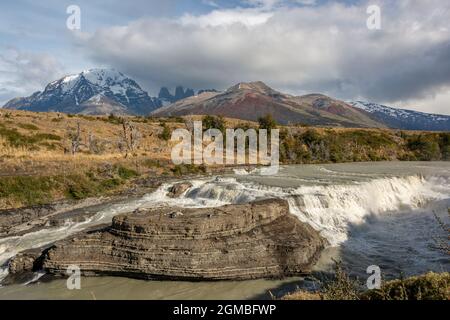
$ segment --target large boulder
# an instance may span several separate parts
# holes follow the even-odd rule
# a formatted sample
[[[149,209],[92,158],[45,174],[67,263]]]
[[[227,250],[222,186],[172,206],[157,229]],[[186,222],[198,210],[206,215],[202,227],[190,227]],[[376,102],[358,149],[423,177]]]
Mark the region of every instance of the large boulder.
[[[188,182],[180,182],[182,183],[177,183],[170,187],[167,195],[172,198],[176,198],[179,197],[190,188],[192,187],[192,184]]]
[[[298,275],[308,272],[327,242],[313,228],[289,214],[287,201],[274,199],[238,205],[231,205],[215,208],[188,209],[184,208],[160,208],[115,216],[111,227],[103,231],[92,232],[56,243],[45,255],[43,267],[50,273],[63,274],[69,265],[78,265],[84,275],[93,275],[108,274],[150,279],[162,278],[184,280],[209,280],[271,278]]]

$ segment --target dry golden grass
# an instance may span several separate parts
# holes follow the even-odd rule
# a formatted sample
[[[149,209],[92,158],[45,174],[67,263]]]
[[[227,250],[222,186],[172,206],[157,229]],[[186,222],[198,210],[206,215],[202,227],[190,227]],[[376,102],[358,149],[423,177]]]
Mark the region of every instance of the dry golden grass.
[[[180,118],[166,119],[162,118],[124,117],[136,126],[142,137],[138,146],[131,155],[124,159],[124,152],[120,150],[119,143],[123,129],[119,119],[106,116],[93,116],[71,115],[51,112],[43,113],[0,109],[0,176],[10,174],[14,175],[41,174],[75,170],[81,170],[104,163],[134,163],[148,159],[165,161],[169,161],[173,143],[163,140],[159,136],[163,131],[163,123],[171,130],[178,128],[187,128],[186,123],[202,120],[203,116],[187,116]],[[320,128],[313,128],[318,134],[330,135],[348,132],[375,132],[388,134],[396,141],[396,145],[402,146],[401,138],[391,130],[385,129]],[[76,155],[70,155],[71,145],[70,135],[80,124],[81,140],[82,145]],[[243,120],[226,118],[226,127],[234,128],[245,127],[258,127],[257,123]],[[11,132],[25,139],[27,143],[21,143],[11,144],[6,135]],[[282,130],[288,128],[291,135],[306,132],[310,128],[298,126],[282,127]],[[101,147],[99,151],[93,152],[88,148],[90,137],[95,139]],[[382,154],[383,150],[378,150],[383,159],[396,158],[397,154]],[[39,135],[39,139],[28,140]],[[362,150],[359,154],[364,155],[366,150]]]
[[[10,131],[14,131],[25,137],[42,134],[58,136],[59,140],[49,140],[45,139],[31,145],[12,146],[5,137],[0,134],[0,176],[11,175],[41,175],[82,170],[86,171],[104,163],[117,163],[133,165],[149,159],[169,162],[172,143],[158,138],[163,129],[163,122],[171,130],[178,128],[186,128],[184,121],[201,121],[204,116],[189,116],[183,117],[181,122],[176,119],[133,117],[124,117],[136,126],[141,135],[140,142],[134,153],[125,159],[125,153],[120,150],[118,146],[122,132],[122,126],[117,120],[108,116],[91,116],[73,115],[51,112],[45,113],[11,110],[0,110],[0,126]],[[80,127],[82,145],[79,152],[74,155],[70,154],[71,144],[69,133],[75,131],[79,123]],[[257,123],[236,119],[226,119],[227,127],[240,127],[244,126],[257,127]],[[98,154],[94,154],[88,149],[90,135],[102,145],[102,151]]]
[[[281,298],[281,300],[323,300],[321,295],[319,293],[303,291],[298,291],[291,294],[289,294]]]
[[[17,174],[33,174],[36,168],[42,173],[64,170],[69,171],[89,168],[105,162],[112,163],[133,162],[144,159],[155,159],[168,160],[170,156],[170,147],[169,143],[158,138],[162,130],[160,122],[137,117],[129,117],[141,134],[140,142],[133,154],[129,156],[130,159],[124,159],[124,153],[118,148],[118,143],[121,138],[122,128],[121,124],[113,123],[108,120],[108,116],[73,116],[56,113],[38,113],[22,111],[0,110],[0,126],[9,131],[14,131],[25,137],[30,137],[41,134],[52,135],[60,138],[56,140],[41,139],[43,140],[29,145],[12,146],[4,136],[0,135],[0,175]],[[70,154],[71,144],[69,133],[77,128],[78,123],[80,124],[82,145],[78,153],[74,155]],[[101,151],[94,155],[88,148],[90,135],[101,145]],[[184,125],[180,123],[167,123],[172,128]]]

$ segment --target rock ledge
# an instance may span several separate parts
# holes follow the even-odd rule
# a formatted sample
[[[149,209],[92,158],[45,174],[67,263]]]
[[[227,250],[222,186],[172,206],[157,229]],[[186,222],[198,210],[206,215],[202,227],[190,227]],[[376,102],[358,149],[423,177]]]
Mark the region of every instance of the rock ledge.
[[[92,232],[56,243],[45,255],[43,266],[49,272],[55,274],[64,274],[69,265],[78,265],[84,275],[114,275],[150,279],[205,280],[237,280],[291,276],[308,272],[327,242],[312,228],[289,214],[287,201],[272,199],[240,205],[230,205],[217,208],[188,209],[184,208],[161,208],[116,216],[111,227],[105,230]]]

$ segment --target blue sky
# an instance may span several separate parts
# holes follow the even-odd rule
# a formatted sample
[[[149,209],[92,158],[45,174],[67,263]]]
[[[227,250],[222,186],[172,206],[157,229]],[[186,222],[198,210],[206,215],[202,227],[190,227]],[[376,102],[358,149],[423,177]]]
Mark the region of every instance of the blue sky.
[[[320,92],[345,100],[367,100],[425,111],[450,114],[450,3],[446,0],[406,0],[390,1],[260,0],[233,1],[215,0],[180,0],[154,1],[150,0],[112,1],[17,0],[0,3],[0,104],[16,96],[28,95],[37,90],[42,90],[47,83],[68,74],[94,67],[112,67],[134,78],[153,95],[160,87],[182,85],[196,89],[207,88],[225,89],[239,81],[263,80],[274,88],[294,94]],[[81,31],[72,31],[66,28],[66,7],[74,4],[81,8]],[[377,4],[381,9],[382,29],[369,31],[366,25],[368,5]]]

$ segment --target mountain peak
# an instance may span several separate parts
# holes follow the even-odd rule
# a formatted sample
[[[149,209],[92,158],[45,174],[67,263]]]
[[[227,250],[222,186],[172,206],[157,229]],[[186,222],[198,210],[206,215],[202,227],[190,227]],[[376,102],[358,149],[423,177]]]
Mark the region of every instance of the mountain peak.
[[[279,92],[273,89],[261,81],[255,81],[253,82],[241,82],[231,87],[227,90],[227,92],[240,91],[256,91],[256,92],[269,95],[278,94]]]
[[[4,106],[7,108],[34,111],[55,111],[73,113],[77,113],[86,112],[85,108],[93,104],[89,101],[92,97],[100,95],[108,99],[102,99],[104,106],[104,101],[124,106],[130,114],[147,114],[161,105],[149,96],[134,80],[126,76],[122,73],[114,69],[89,69],[76,74],[68,75],[47,85],[44,91],[26,98],[14,99],[9,102]]]
[[[194,90],[189,88],[185,89],[184,88],[183,86],[177,86],[175,90],[175,94],[173,96],[170,92],[167,87],[162,87],[159,93],[158,98],[162,101],[163,105],[167,105],[186,98],[191,97],[195,95]]]

